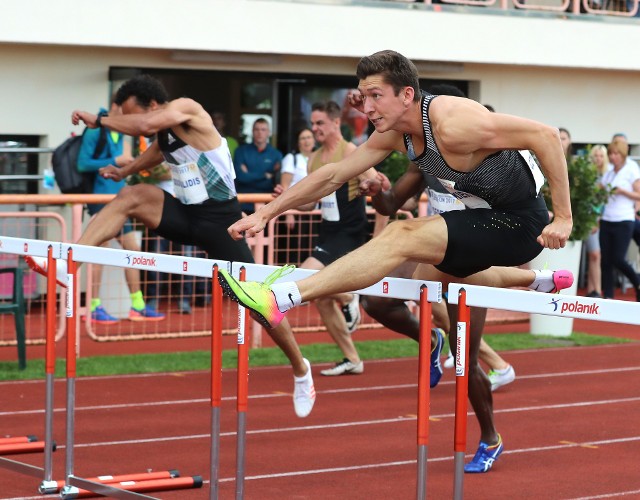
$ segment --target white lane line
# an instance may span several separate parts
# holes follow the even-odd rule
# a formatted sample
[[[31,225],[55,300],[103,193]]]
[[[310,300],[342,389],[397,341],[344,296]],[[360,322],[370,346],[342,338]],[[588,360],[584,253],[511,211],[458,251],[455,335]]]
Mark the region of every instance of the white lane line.
[[[157,401],[142,403],[128,403],[105,405],[77,406],[75,411],[87,411],[112,409],[136,407],[136,408],[157,406],[176,405],[210,403],[209,397],[192,399]],[[588,370],[527,375],[517,375],[518,380],[550,378],[620,373],[640,371],[640,366],[622,367],[608,369]],[[320,390],[316,394],[332,394],[377,391],[387,390],[408,389],[417,387],[417,382],[407,384],[385,385],[362,387],[354,387],[338,389]],[[44,414],[44,408],[34,410],[0,411],[0,416],[39,414]],[[291,393],[281,392],[249,395],[249,399],[257,399],[291,397]],[[236,396],[222,397],[222,401],[236,401]],[[66,412],[66,407],[54,408],[54,412]],[[442,381],[440,385],[453,385],[455,381]]]
[[[571,499],[572,500],[590,500],[603,499],[619,497],[632,495],[636,495],[640,494],[640,490],[635,490],[631,491],[626,491],[610,493],[593,496],[583,497]]]
[[[416,417],[401,416],[392,418],[324,424],[275,428],[256,429],[246,431],[248,435],[309,431],[327,429],[345,428],[370,425],[382,425],[416,421]],[[210,439],[210,434],[197,434],[150,438],[88,443],[76,443],[75,448],[88,448],[106,446],[142,444],[185,440],[204,439]],[[514,408],[495,411],[495,413],[507,413],[531,411],[546,411],[552,409],[593,406],[600,405],[632,403],[640,401],[640,397],[635,398],[615,399],[600,401],[588,401],[564,404],[535,406],[523,408]],[[431,415],[430,418],[441,420],[455,417],[454,413]],[[231,437],[236,436],[236,431],[222,432],[220,437]],[[63,450],[65,445],[60,444],[56,447]]]
[[[245,480],[255,480],[307,475],[351,471],[356,470],[409,465],[416,464],[416,460],[387,462],[372,464],[367,464],[350,466],[287,472],[251,476],[247,476]],[[597,446],[610,445],[627,442],[640,441],[640,436],[633,437],[596,441],[585,443],[577,443],[554,445],[543,447],[526,448],[514,450],[506,450],[503,455],[519,453],[531,453],[574,448],[589,445]],[[452,456],[429,458],[428,462],[441,462],[454,460]],[[221,478],[221,482],[235,481],[235,478]],[[467,457],[472,457],[472,454],[468,454]],[[588,497],[591,498],[602,498],[600,497]]]
[[[541,354],[560,351],[564,352],[577,350],[614,349],[637,347],[639,342],[633,341],[622,344],[609,344],[586,346],[572,346],[562,347],[525,349],[504,351],[502,352],[511,355],[535,353]],[[79,377],[78,380],[114,380],[143,378],[156,377],[170,377],[190,375],[203,375],[203,370],[196,370],[192,371],[166,372],[137,374],[115,375],[95,376]],[[403,363],[409,360],[417,360],[417,357],[370,360],[366,360],[368,364],[374,364]],[[34,379],[32,380],[0,381],[0,387],[6,385],[19,385],[42,384],[44,379]],[[289,369],[287,366],[263,366],[261,367],[250,367],[251,371],[258,370],[266,370]],[[329,366],[333,366],[333,363],[318,363],[313,365],[314,367]],[[64,377],[60,377],[54,381],[58,383],[65,383]],[[223,369],[223,372],[236,372],[233,368]]]

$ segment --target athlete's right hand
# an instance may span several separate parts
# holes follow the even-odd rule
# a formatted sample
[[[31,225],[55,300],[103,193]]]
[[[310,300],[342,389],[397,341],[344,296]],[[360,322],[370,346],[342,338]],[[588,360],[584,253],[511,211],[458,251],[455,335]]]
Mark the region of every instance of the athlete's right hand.
[[[255,211],[252,215],[246,216],[229,226],[228,231],[229,235],[235,240],[239,240],[245,237],[252,237],[263,230],[267,221],[257,214],[259,213]]]
[[[360,91],[356,89],[353,89],[348,92],[347,96],[347,100],[351,107],[363,113],[364,113],[364,100],[362,95]]]
[[[108,165],[110,166],[100,168],[98,172],[102,177],[106,179],[110,179],[117,182],[121,181],[124,177],[120,168],[112,165]]]

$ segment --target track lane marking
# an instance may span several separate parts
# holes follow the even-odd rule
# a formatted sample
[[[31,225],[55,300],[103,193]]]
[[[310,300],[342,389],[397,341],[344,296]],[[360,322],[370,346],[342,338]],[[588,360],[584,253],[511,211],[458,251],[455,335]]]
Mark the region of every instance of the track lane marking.
[[[126,403],[107,405],[76,406],[76,411],[84,411],[138,407],[173,405],[210,403],[210,398],[197,398],[191,399],[157,401],[142,403]],[[517,380],[553,378],[560,377],[593,375],[632,372],[640,372],[640,365],[631,367],[621,367],[608,369],[586,370],[529,375],[518,375]],[[388,390],[417,388],[417,383],[403,384],[354,387],[337,389],[315,390],[318,395]],[[274,391],[269,393],[249,395],[249,399],[259,399],[279,397],[291,397],[292,392]],[[39,414],[44,414],[44,408],[34,410],[21,410],[0,412],[0,416]],[[236,401],[236,396],[224,396],[221,401]],[[455,380],[442,382],[438,385],[455,385]],[[67,407],[54,408],[54,412],[65,412]],[[494,410],[494,414],[501,411],[516,411],[518,410]]]

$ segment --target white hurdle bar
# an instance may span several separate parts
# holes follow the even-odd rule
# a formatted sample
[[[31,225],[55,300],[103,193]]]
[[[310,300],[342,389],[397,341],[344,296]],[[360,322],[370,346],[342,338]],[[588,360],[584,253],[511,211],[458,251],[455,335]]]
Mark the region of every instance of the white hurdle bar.
[[[49,271],[48,290],[55,289],[55,260],[67,260],[67,255],[71,254],[74,262],[89,263],[203,277],[213,279],[220,268],[231,270],[231,263],[227,261],[130,251],[56,242],[0,236],[0,252],[27,256],[47,257],[51,248],[53,265]],[[132,491],[128,491],[92,481],[73,475],[74,455],[75,367],[73,362],[73,371],[67,371],[67,413],[66,432],[67,438],[65,475],[66,485],[61,492],[61,498],[75,498],[80,487],[123,499],[154,498]],[[212,330],[217,328],[220,338],[212,334],[212,358],[211,362],[212,388],[211,400],[212,408],[211,439],[211,499],[218,499],[218,485],[221,389],[220,379],[222,370],[221,347],[221,320],[215,316],[221,314],[222,295],[218,284],[214,283],[214,300],[217,294],[219,298],[218,311],[212,310]],[[53,448],[52,430],[53,416],[53,382],[54,368],[47,369],[47,395],[45,413],[45,465],[44,469],[6,459],[0,457],[0,465],[18,472],[36,476],[44,471],[44,478],[39,489],[42,494],[53,493],[58,490],[58,483],[52,479],[52,465],[51,452]],[[79,293],[72,282],[75,274],[67,274],[67,320],[74,320]],[[47,352],[55,362],[55,331],[52,336],[47,333]],[[76,355],[75,330],[73,344],[67,346],[67,356]],[[50,303],[55,304],[48,298],[47,309]]]
[[[469,324],[468,307],[491,308],[510,311],[607,322],[640,325],[640,303],[608,299],[602,299],[568,295],[552,294],[529,291],[450,283],[448,289],[448,301],[452,304],[460,304],[459,310],[458,335],[466,334],[467,342],[458,338],[465,350],[457,349],[464,358],[460,360],[456,354],[456,385],[468,373],[468,346]],[[464,454],[466,450],[455,447],[454,457],[455,467],[454,490],[454,499],[463,499]],[[466,391],[456,391],[456,419],[460,408],[464,408],[464,435],[460,437],[456,436],[456,446],[458,442],[466,444]],[[465,398],[460,402],[458,398]]]
[[[40,468],[32,465],[0,457],[0,466],[10,469],[17,472],[37,477],[42,476],[41,488],[52,483],[52,453],[54,448],[53,433],[53,410],[55,363],[55,347],[54,343],[55,331],[50,331],[49,315],[55,315],[55,311],[51,310],[47,307],[47,337],[46,354],[47,364],[45,378],[46,395],[45,400],[45,428],[44,467]],[[61,254],[61,243],[38,240],[0,236],[0,253],[14,254],[23,256],[30,255],[47,258],[50,247],[53,257],[58,258]]]
[[[590,320],[617,323],[640,325],[640,303],[608,299],[601,299],[578,296],[551,294],[529,291],[497,288],[451,283],[449,287],[449,302],[457,305],[458,293],[462,287],[467,291],[467,306],[490,308],[520,312]]]
[[[392,277],[386,277],[367,288],[352,291],[357,294],[406,300],[413,300],[420,304],[420,347],[418,385],[417,438],[418,453],[417,466],[417,500],[427,499],[427,461],[430,394],[429,379],[431,336],[431,302],[442,302],[442,284],[438,282],[415,280]],[[247,405],[246,401],[239,402],[236,483],[236,500],[243,498],[244,490],[244,434],[246,426],[244,413]],[[246,281],[262,281],[280,267],[237,262],[232,262],[231,274],[239,280],[242,272]],[[317,270],[297,269],[282,277],[281,281],[297,281],[312,276]],[[240,343],[247,343],[245,313],[240,305],[239,322],[239,358],[241,354]],[[248,374],[240,373],[240,358],[239,361],[238,384],[246,382]]]

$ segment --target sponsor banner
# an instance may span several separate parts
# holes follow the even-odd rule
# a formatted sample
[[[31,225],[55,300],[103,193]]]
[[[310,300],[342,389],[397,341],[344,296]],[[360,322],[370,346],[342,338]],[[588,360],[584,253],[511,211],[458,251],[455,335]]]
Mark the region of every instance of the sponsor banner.
[[[466,334],[467,326],[466,322],[458,322],[457,325],[456,350],[455,355],[455,366],[456,376],[465,376],[466,370],[465,371],[466,363]]]
[[[237,344],[242,346],[245,342],[245,334],[246,322],[245,307],[239,304],[238,305],[238,325]]]
[[[74,315],[74,299],[75,295],[74,288],[74,274],[67,274],[66,302],[66,317],[71,319]]]

